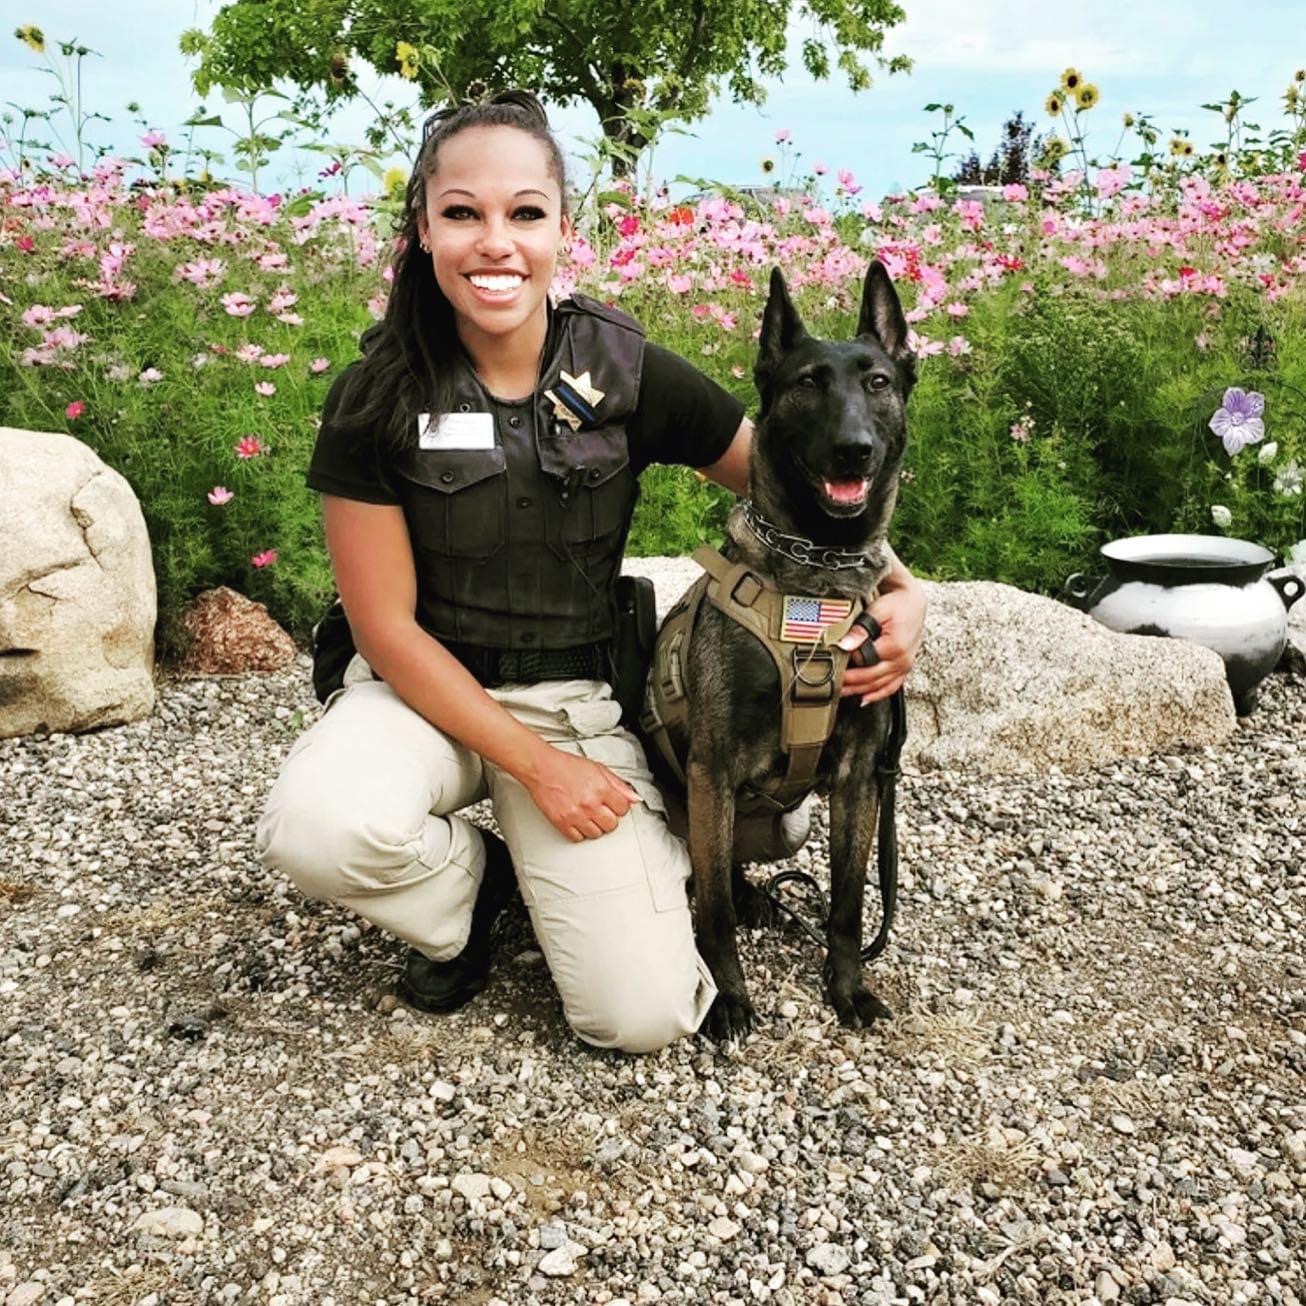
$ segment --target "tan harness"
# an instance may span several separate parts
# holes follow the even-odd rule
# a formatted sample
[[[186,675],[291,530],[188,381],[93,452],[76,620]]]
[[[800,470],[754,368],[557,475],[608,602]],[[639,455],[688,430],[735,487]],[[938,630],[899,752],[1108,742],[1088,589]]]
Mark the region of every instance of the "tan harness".
[[[813,789],[823,748],[833,732],[849,653],[836,645],[866,609],[862,599],[832,601],[850,605],[846,615],[796,638],[792,618],[794,601],[821,604],[820,598],[785,596],[743,563],[731,563],[713,548],[703,544],[692,557],[705,570],[669,616],[658,634],[647,684],[641,726],[677,779],[684,785],[689,739],[688,646],[703,597],[756,637],[771,656],[779,672],[781,708],[781,746],[788,762],[784,776],[760,788],[746,787],[740,798],[745,809],[791,810]]]

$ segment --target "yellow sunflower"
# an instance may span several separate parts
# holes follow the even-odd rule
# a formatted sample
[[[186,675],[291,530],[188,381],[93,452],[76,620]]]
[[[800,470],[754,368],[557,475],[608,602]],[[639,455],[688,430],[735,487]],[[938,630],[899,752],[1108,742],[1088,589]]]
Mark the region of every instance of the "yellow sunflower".
[[[1073,95],[1083,83],[1082,75],[1074,68],[1068,68],[1062,73],[1060,83],[1061,89],[1069,95]]]
[[[1135,116],[1131,113],[1127,112],[1122,115],[1122,122],[1123,126],[1126,130],[1134,126],[1135,122]]]
[[[396,43],[395,53],[399,66],[399,72],[401,76],[409,80],[415,79],[419,65],[419,52],[417,48],[403,40]]]
[[[1042,152],[1042,159],[1048,166],[1052,166],[1059,162],[1069,151],[1070,147],[1066,141],[1058,136],[1050,136],[1044,144]]]
[[[1194,148],[1191,142],[1185,138],[1176,136],[1170,140],[1169,151],[1172,157],[1186,157],[1192,155]]]
[[[382,191],[389,198],[396,201],[402,201],[406,193],[408,174],[403,168],[397,166],[386,169],[382,179]]]
[[[45,48],[45,40],[43,32],[38,26],[28,24],[18,28],[14,34],[16,38],[22,41],[32,50],[37,53],[43,53]]]
[[[1055,118],[1059,116],[1063,107],[1064,101],[1059,92],[1052,92],[1047,97],[1045,101],[1045,110],[1048,116]]]
[[[775,171],[776,163],[773,158],[767,156],[762,158],[760,165],[761,170],[763,174],[769,174]]]
[[[1100,98],[1100,92],[1094,83],[1083,83],[1075,93],[1077,108],[1081,111],[1087,111],[1096,105]]]

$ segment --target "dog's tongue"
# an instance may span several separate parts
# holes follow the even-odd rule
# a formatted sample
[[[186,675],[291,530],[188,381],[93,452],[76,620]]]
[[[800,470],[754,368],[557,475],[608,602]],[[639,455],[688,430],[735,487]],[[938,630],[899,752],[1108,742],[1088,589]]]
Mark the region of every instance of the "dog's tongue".
[[[826,479],[823,483],[825,492],[832,502],[844,504],[851,504],[858,503],[865,499],[869,486],[869,481],[865,479],[834,481]]]

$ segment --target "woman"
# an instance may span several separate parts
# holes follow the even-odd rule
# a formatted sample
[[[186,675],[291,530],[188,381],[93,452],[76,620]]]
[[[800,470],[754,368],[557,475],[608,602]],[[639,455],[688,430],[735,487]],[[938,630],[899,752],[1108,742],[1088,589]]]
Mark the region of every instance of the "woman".
[[[619,726],[620,709],[605,682],[612,593],[641,469],[653,461],[684,463],[745,494],[751,428],[739,403],[677,356],[648,343],[632,318],[581,297],[553,306],[547,296],[560,247],[572,232],[563,159],[536,98],[511,91],[491,102],[434,116],[412,173],[387,314],[363,355],[332,387],[307,480],[322,493],[326,541],[358,653],[321,719],[292,746],[255,835],[260,860],[289,874],[307,894],[345,905],[410,943],[400,995],[423,1010],[454,1010],[485,986],[493,920],[519,885],[573,1030],[593,1045],[648,1052],[697,1029],[716,992],[693,942],[685,845],[667,830],[664,806],[637,740]],[[921,589],[899,565],[872,611],[882,625],[878,665],[850,671],[844,691],[871,700],[894,692],[909,669],[924,623]],[[455,814],[488,795],[507,844]]]

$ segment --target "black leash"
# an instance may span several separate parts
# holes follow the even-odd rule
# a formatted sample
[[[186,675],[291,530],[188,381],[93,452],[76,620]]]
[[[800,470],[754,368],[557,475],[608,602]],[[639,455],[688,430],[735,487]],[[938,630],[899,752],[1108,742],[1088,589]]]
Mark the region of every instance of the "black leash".
[[[859,954],[863,963],[876,959],[887,945],[896,910],[898,871],[895,807],[896,785],[900,772],[900,756],[908,732],[904,692],[900,687],[890,699],[890,727],[883,751],[877,760],[876,779],[879,806],[877,826],[877,865],[883,918],[876,936]],[[817,899],[823,922],[828,922],[829,903],[821,887],[811,875],[794,869],[774,874],[761,888],[772,904],[820,946],[826,946],[826,936],[780,898],[776,891],[785,884],[797,884]]]

